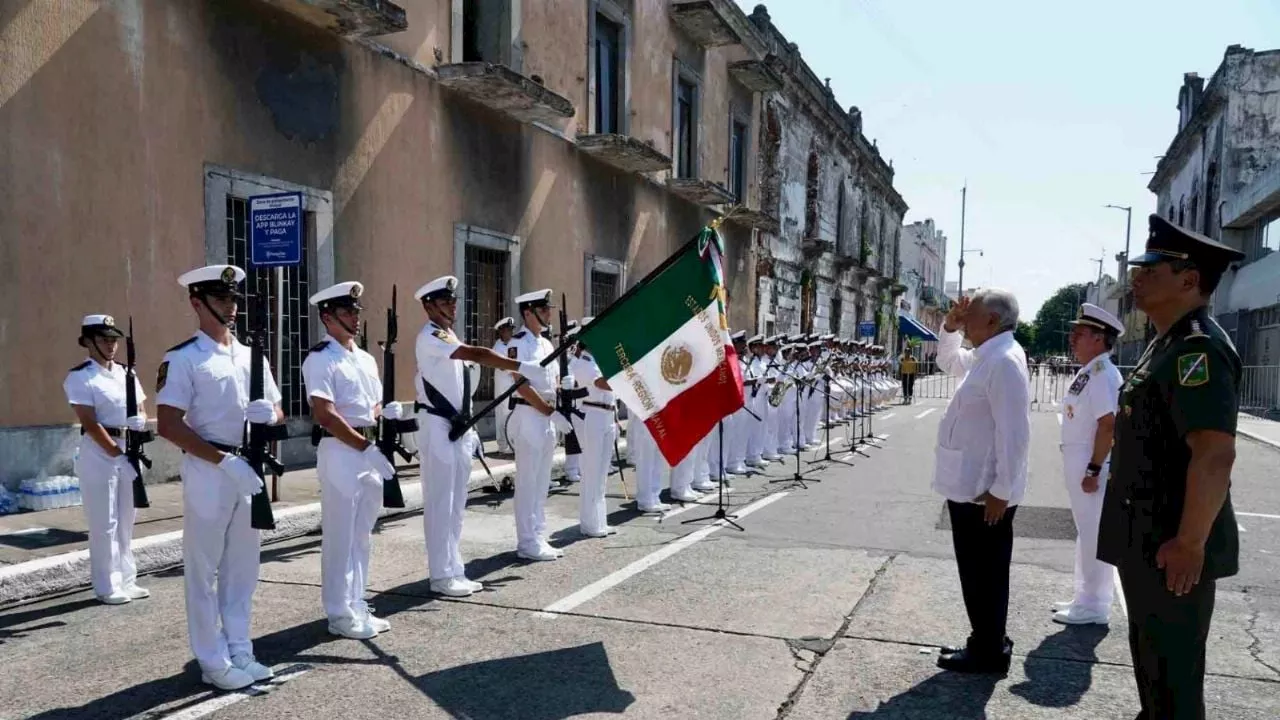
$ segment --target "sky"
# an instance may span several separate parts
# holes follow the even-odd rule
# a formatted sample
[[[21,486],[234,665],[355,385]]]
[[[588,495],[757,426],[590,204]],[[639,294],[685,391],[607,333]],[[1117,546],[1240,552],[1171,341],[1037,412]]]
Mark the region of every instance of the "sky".
[[[841,107],[859,106],[865,132],[895,169],[894,185],[910,207],[905,223],[932,218],[948,238],[946,279],[957,280],[961,229],[961,188],[968,185],[964,240],[966,252],[965,287],[1000,286],[1015,293],[1027,321],[1061,285],[1097,279],[1099,257],[1105,257],[1104,273],[1116,274],[1115,254],[1124,250],[1126,214],[1105,204],[1133,207],[1132,248],[1141,248],[1156,197],[1145,187],[1178,128],[1177,98],[1184,72],[1196,72],[1208,81],[1231,43],[1261,51],[1280,47],[1280,3],[1275,0],[1121,0],[1050,3],[1007,0],[773,0],[765,3],[775,26],[794,44],[819,78],[828,78]],[[737,1],[749,14],[757,2]]]

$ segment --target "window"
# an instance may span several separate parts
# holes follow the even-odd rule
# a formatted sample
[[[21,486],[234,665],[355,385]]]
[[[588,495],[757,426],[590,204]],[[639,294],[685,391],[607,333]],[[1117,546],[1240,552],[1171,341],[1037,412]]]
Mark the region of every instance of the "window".
[[[675,169],[677,177],[686,178],[695,177],[697,172],[695,156],[697,146],[696,137],[696,102],[697,92],[695,84],[681,75],[676,81],[675,115],[674,132],[676,162]]]
[[[621,123],[622,111],[622,88],[623,80],[622,65],[624,33],[622,27],[598,12],[595,18],[595,82],[596,108],[595,129],[596,133],[609,133],[614,134],[623,132]]]
[[[1280,212],[1262,221],[1258,226],[1258,242],[1260,249],[1259,257],[1280,250]]]
[[[616,300],[618,296],[618,284],[619,276],[615,273],[592,269],[591,274],[590,301],[590,315],[594,316],[599,314]]]
[[[836,236],[837,250],[843,253],[847,253],[846,212],[845,188],[842,182],[837,193],[837,219]]]
[[[490,348],[496,339],[493,327],[506,313],[509,290],[507,283],[510,254],[506,251],[468,244],[465,249],[464,280],[465,307],[464,330],[466,343]],[[491,369],[485,368],[476,397],[482,399],[491,399],[493,395],[493,373]]]
[[[461,37],[455,37],[461,48],[461,57],[455,59],[465,62],[481,61],[496,64],[513,65],[509,60],[509,39],[511,32],[511,9],[509,0],[461,0]],[[454,6],[457,13],[458,4],[456,0]]]
[[[842,316],[842,300],[838,287],[836,293],[831,300],[831,315],[829,332],[839,336]]]
[[[239,340],[247,344],[249,331],[258,317],[260,303],[267,303],[267,322],[268,344],[265,350],[282,394],[282,407],[286,415],[292,417],[308,417],[310,410],[301,375],[302,360],[311,343],[308,297],[311,293],[308,255],[314,246],[314,212],[303,213],[303,236],[306,247],[299,265],[283,268],[283,293],[277,285],[274,268],[262,268],[251,265],[249,259],[249,211],[247,198],[226,195],[226,261],[246,270],[245,300],[238,308],[235,320],[235,333]]]
[[[748,127],[746,123],[735,119],[731,124],[729,163],[729,188],[738,204],[745,203],[746,197],[747,156],[749,140]]]
[[[816,151],[811,151],[808,161],[806,180],[805,218],[805,238],[818,238],[819,207],[819,180],[820,164],[819,157]]]

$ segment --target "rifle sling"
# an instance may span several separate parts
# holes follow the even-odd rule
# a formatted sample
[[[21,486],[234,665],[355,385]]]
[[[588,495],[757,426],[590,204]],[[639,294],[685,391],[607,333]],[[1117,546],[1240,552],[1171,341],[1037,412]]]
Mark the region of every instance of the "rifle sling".
[[[471,394],[470,373],[464,369],[463,378],[462,406],[461,412],[436,388],[425,377],[421,377],[424,394],[428,401],[426,404],[415,402],[415,411],[422,411],[441,418],[449,422],[452,427],[460,426],[470,419],[471,413]]]

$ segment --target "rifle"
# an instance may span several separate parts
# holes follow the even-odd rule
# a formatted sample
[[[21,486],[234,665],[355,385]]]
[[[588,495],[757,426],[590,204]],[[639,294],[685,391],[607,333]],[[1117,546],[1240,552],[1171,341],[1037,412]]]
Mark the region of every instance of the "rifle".
[[[133,431],[125,428],[125,453],[129,463],[135,472],[133,484],[133,503],[135,508],[146,508],[150,506],[144,483],[143,468],[152,468],[152,463],[145,453],[144,445],[155,438],[150,431]],[[131,315],[129,321],[129,332],[126,339],[126,350],[127,360],[125,381],[126,385],[126,417],[132,417],[138,413],[136,381],[136,354]]]
[[[394,345],[398,338],[397,287],[393,285],[392,301],[386,315],[386,340],[380,344],[382,350],[383,390],[381,402],[384,408],[395,399],[396,392],[395,383],[396,378]],[[416,418],[393,420],[382,417],[379,422],[377,446],[386,459],[394,466],[397,453],[408,463],[413,455],[400,443],[401,433],[417,431],[418,427]],[[383,506],[390,508],[404,508],[405,504],[397,470],[391,479],[384,481]]]
[[[287,427],[283,424],[274,425],[246,422],[242,455],[246,461],[263,482],[262,488],[251,497],[251,527],[260,530],[270,530],[276,528],[265,480],[267,471],[277,478],[284,473],[284,468],[271,453],[268,446],[270,442],[287,439]],[[250,362],[249,401],[263,399],[265,395],[265,364],[264,351],[267,341],[266,299],[259,299],[255,322],[248,334],[251,353]]]

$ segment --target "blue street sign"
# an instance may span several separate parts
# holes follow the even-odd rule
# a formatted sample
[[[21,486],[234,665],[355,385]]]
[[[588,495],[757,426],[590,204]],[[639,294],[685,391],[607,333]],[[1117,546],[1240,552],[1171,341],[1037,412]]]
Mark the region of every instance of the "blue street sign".
[[[301,193],[294,192],[254,196],[249,198],[250,250],[250,263],[257,267],[295,265],[301,263],[302,235],[302,218],[303,206]]]
[[[875,334],[875,321],[863,321],[858,323],[858,337],[873,337]]]

